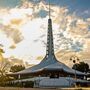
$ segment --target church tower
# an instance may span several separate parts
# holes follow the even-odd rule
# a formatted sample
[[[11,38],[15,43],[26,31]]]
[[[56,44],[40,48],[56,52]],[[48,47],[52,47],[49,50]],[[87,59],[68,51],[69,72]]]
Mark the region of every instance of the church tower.
[[[48,28],[47,39],[47,43],[46,52],[46,56],[48,57],[51,56],[49,57],[54,56],[54,51],[53,38],[52,25],[52,21],[50,15],[51,17],[50,12],[50,0],[49,1],[49,15],[48,24]]]
[[[50,4],[50,0],[49,1],[49,14],[48,25],[47,38],[47,42],[46,51],[46,55],[44,59],[42,60],[40,64],[43,65],[49,65],[49,64],[57,62],[57,61],[54,54],[54,50],[53,37],[52,24],[51,13]]]
[[[50,0],[49,1],[49,15],[48,24],[48,28],[47,39],[47,43],[46,52],[46,56],[49,57],[50,55],[50,57],[54,56],[54,49],[53,38],[52,25],[51,15],[50,4]]]

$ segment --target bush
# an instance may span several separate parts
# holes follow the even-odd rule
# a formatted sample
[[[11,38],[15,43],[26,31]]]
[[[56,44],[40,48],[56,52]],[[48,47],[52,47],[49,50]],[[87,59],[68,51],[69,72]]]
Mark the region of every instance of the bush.
[[[29,87],[33,88],[34,84],[34,82],[32,81],[26,81],[28,82],[23,82],[22,86],[23,84],[23,87]]]
[[[10,82],[6,84],[8,85],[5,86],[14,87],[24,87],[28,88],[29,87],[33,88],[34,84],[34,82],[32,81],[27,81],[25,82],[18,82],[14,83]]]

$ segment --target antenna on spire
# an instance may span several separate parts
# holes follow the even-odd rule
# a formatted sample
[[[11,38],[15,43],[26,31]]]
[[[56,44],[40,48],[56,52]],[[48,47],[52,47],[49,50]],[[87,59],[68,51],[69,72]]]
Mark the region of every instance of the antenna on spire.
[[[50,4],[50,0],[49,1],[49,20],[51,15]]]

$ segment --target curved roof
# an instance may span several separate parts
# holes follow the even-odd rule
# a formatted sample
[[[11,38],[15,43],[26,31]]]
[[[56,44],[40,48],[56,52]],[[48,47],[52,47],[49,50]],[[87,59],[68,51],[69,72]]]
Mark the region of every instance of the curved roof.
[[[70,68],[63,63],[59,62],[60,61],[57,61],[55,57],[51,58],[53,57],[49,57],[47,58],[45,57],[39,64],[34,66],[21,71],[14,73],[15,74],[25,74],[34,73],[45,70],[62,70],[67,73],[74,74],[75,74],[75,70]],[[86,75],[84,73],[77,71],[76,70],[76,74],[79,75]]]

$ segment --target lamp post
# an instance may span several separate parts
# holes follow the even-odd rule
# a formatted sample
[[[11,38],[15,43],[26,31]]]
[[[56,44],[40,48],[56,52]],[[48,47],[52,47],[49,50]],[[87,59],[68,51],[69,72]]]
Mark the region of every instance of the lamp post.
[[[79,59],[77,56],[71,56],[70,58],[71,62],[72,60],[75,65],[75,82],[76,80],[75,84],[75,88],[76,86],[77,79],[76,72],[76,62],[80,60]]]

